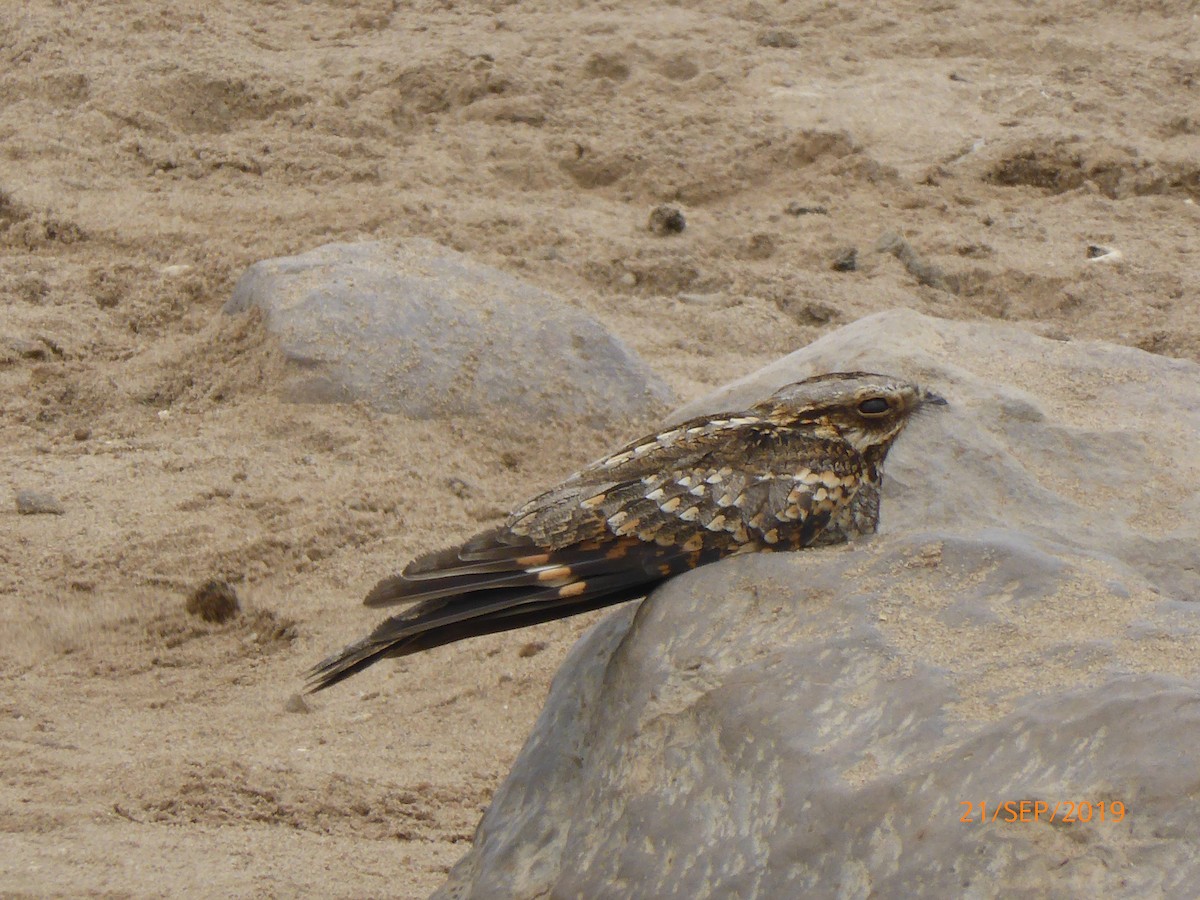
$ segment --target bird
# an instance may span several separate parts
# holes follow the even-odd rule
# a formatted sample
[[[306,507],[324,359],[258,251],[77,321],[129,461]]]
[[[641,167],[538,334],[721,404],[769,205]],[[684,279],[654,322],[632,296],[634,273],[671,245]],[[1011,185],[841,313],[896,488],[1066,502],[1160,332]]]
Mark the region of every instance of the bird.
[[[381,580],[363,601],[369,608],[411,603],[408,609],[384,621],[366,637],[315,665],[308,674],[308,691],[324,690],[386,657],[401,657],[476,636],[520,628],[639,598],[670,577],[726,557],[755,552],[789,551],[844,542],[877,530],[884,457],[915,413],[948,403],[940,396],[898,377],[862,372],[834,372],[788,384],[746,410],[695,417],[629,443],[519,506],[503,523],[450,548],[420,556],[395,575]]]

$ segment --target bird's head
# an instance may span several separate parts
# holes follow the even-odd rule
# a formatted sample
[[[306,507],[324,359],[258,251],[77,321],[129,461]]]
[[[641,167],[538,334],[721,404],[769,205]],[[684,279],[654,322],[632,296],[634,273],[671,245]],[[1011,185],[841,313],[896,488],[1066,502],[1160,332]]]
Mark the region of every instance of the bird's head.
[[[845,372],[820,375],[785,386],[759,405],[759,410],[778,424],[802,426],[809,422],[817,430],[832,429],[867,459],[881,460],[913,414],[930,407],[948,405],[943,398],[914,384],[892,376],[859,372]]]

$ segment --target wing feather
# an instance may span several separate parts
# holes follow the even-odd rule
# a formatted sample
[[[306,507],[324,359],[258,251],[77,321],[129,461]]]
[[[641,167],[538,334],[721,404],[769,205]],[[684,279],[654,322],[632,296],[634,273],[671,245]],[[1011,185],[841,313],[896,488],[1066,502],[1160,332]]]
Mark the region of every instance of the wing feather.
[[[840,477],[862,462],[845,442],[777,427],[764,419],[743,415],[691,421],[658,436],[633,443],[522,506],[503,526],[483,532],[459,546],[418,557],[399,574],[380,582],[366,598],[370,607],[412,602],[412,607],[380,624],[368,637],[323,661],[310,672],[310,690],[326,688],[386,656],[402,656],[468,637],[517,628],[640,597],[671,575],[734,553],[808,546],[853,497],[854,486]],[[799,466],[797,459],[807,460],[818,472]]]

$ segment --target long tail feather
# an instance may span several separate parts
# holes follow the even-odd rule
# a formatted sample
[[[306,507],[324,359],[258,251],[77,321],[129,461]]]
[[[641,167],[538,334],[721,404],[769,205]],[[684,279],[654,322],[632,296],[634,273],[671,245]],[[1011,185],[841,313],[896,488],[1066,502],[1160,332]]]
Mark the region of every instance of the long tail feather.
[[[309,689],[315,691],[329,687],[383,658],[403,656],[466,638],[503,631],[564,617],[640,597],[675,572],[694,565],[679,548],[658,546],[635,541],[627,546],[610,546],[603,552],[551,554],[552,562],[516,574],[467,576],[493,579],[489,584],[471,580],[469,589],[448,594],[449,588],[441,587],[404,598],[421,600],[416,606],[383,622],[369,636],[318,664],[309,674]],[[412,585],[416,589],[440,584],[441,579]],[[558,561],[566,554],[574,559],[569,565]],[[538,578],[547,574],[553,576],[548,584]],[[513,585],[513,579],[525,577],[525,583]]]
[[[600,553],[594,546],[578,546],[554,552],[530,552],[526,549],[511,548],[507,557],[498,557],[486,562],[463,562],[461,558],[444,559],[445,565],[440,571],[420,570],[413,573],[411,565],[400,574],[383,580],[368,594],[364,604],[373,608],[512,586],[540,584],[561,585],[588,571],[592,572],[622,567],[619,562],[640,542],[633,538],[608,544]]]

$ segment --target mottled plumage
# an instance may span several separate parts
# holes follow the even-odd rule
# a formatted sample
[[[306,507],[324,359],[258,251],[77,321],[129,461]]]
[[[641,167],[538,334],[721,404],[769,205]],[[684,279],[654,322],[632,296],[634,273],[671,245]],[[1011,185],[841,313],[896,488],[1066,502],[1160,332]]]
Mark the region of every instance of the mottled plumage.
[[[854,372],[823,375],[790,385],[746,411],[696,418],[633,442],[524,504],[500,527],[482,533],[459,546],[414,560],[402,573],[380,582],[365,599],[368,606],[414,603],[408,610],[383,622],[371,635],[319,664],[310,672],[311,689],[324,689],[386,656],[403,656],[469,637],[517,628],[644,596],[656,585],[678,573],[730,555],[837,543],[875,530],[878,520],[881,467],[888,450],[914,412],[946,401],[914,385],[888,376]]]

